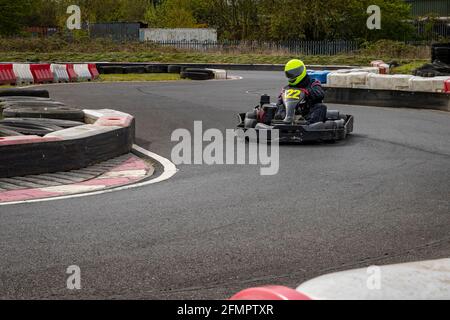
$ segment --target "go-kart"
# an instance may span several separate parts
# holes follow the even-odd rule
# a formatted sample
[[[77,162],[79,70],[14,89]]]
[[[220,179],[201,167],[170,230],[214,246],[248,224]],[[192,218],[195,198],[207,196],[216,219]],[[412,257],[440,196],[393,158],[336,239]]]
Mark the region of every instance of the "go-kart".
[[[268,141],[278,140],[278,142],[330,142],[345,139],[353,130],[354,116],[343,114],[336,110],[328,110],[325,122],[309,124],[301,115],[301,107],[306,101],[306,95],[302,90],[290,89],[285,89],[282,95],[283,102],[285,109],[283,115],[285,119],[277,119],[277,114],[278,106],[274,103],[270,103],[270,96],[266,95],[261,96],[260,105],[256,106],[253,111],[239,114],[239,123],[237,128],[246,131],[250,129],[255,129],[258,138],[263,130]],[[278,130],[278,138],[270,133],[274,130]]]

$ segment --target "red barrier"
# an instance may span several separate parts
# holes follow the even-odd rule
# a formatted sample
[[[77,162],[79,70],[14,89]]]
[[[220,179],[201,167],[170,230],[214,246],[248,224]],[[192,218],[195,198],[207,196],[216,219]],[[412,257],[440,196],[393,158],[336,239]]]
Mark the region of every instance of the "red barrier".
[[[91,74],[92,78],[92,80],[95,80],[99,78],[99,73],[97,69],[96,64],[88,64],[88,68]]]
[[[13,70],[13,65],[11,64],[0,64],[0,84],[16,84],[16,77]]]
[[[67,72],[69,76],[70,82],[77,82],[78,80],[78,76],[74,70],[74,68],[73,64],[67,64],[66,67]]]
[[[446,93],[450,93],[450,79],[449,79],[445,81],[444,86],[444,92]]]
[[[128,115],[129,116],[106,116],[98,118],[98,119],[94,124],[98,126],[111,126],[128,127],[132,124],[133,117]]]
[[[287,287],[279,286],[269,286],[265,287],[260,287],[247,289],[240,292],[229,299],[231,300],[292,300],[312,300],[309,297],[293,289]]]
[[[31,72],[33,76],[35,84],[36,83],[52,83],[54,80],[53,74],[50,68],[50,64],[31,64],[30,67]]]
[[[43,142],[58,141],[62,139],[55,137],[44,137],[29,135],[30,136],[23,135],[25,136],[18,136],[0,137],[0,146],[15,145],[24,144],[39,143]]]

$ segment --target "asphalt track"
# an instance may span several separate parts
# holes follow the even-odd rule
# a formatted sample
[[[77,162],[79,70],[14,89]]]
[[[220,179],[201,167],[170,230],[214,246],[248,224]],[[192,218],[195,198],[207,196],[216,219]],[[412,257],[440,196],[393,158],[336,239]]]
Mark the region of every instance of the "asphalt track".
[[[176,176],[167,181],[146,187],[84,198],[0,207],[0,298],[94,298],[181,299],[185,298],[216,299],[226,298],[240,289],[261,284],[280,284],[294,287],[307,279],[329,272],[371,265],[450,257],[450,114],[445,112],[403,109],[390,109],[356,106],[330,106],[355,115],[355,132],[349,140],[334,144],[297,146],[293,145],[282,146],[280,152],[280,172],[274,176],[260,176],[258,166],[181,165]],[[192,129],[194,120],[203,120],[204,128],[233,128],[236,123],[235,113],[247,110],[259,100],[256,92],[275,94],[283,84],[283,74],[274,72],[236,72],[245,79],[233,81],[56,85],[48,87],[54,99],[86,108],[114,108],[137,116],[137,141],[140,146],[169,158],[173,145],[170,141],[171,132],[178,128]],[[66,290],[66,267],[77,264],[81,269],[82,291]]]

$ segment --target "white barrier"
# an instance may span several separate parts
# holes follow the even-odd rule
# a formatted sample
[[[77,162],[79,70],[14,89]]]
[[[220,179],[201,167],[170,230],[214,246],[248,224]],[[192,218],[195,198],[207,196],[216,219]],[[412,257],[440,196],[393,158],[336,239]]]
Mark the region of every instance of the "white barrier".
[[[436,92],[445,92],[445,82],[450,79],[450,77],[448,76],[440,76],[432,78],[433,80],[433,91]]]
[[[392,90],[393,88],[393,81],[392,77],[388,75],[378,74],[369,74],[367,78],[367,84],[369,89],[386,90]]]
[[[227,72],[226,70],[218,69],[207,69],[205,70],[209,70],[214,72],[215,79],[223,79],[223,80],[227,79]]]
[[[89,70],[88,64],[74,64],[74,70],[75,72],[78,76],[78,81],[90,81],[92,80],[92,76]]]
[[[351,69],[351,72],[364,72],[376,74],[379,74],[380,69],[376,67],[364,67],[366,68],[361,68]]]
[[[348,80],[348,73],[344,73],[334,72],[327,75],[327,86],[332,87],[349,87]]]
[[[362,72],[353,72],[346,74],[347,76],[347,83],[349,87],[358,88],[366,88],[367,86],[367,78],[369,74],[370,73],[361,71]]]
[[[16,83],[18,85],[22,85],[33,84],[34,82],[34,78],[31,72],[29,64],[13,64],[13,70],[17,80]]]
[[[376,300],[380,299],[385,300],[419,300],[424,299],[431,300],[450,299],[450,259],[434,260],[391,265],[383,266],[375,266],[325,275],[311,280],[304,283],[297,288],[297,291],[309,297],[314,300]]]
[[[93,136],[119,129],[122,127],[110,126],[98,126],[90,124],[75,127],[54,132],[46,135],[45,138],[59,138],[65,140],[71,140],[84,138]]]
[[[69,76],[67,72],[66,65],[62,64],[51,64],[50,68],[52,73],[53,73],[55,83],[62,82],[69,82],[70,80]]]
[[[414,77],[411,75],[392,75],[388,77],[392,78],[391,79],[392,87],[393,90],[409,90],[410,88],[410,79]]]

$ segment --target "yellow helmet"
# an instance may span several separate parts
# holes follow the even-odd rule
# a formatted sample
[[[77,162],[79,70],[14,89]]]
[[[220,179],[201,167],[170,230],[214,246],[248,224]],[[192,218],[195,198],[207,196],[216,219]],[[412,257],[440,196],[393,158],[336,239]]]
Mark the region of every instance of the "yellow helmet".
[[[294,59],[288,62],[285,67],[285,72],[286,76],[289,80],[289,85],[294,86],[298,85],[302,80],[306,77],[307,73],[306,67],[302,60]]]

